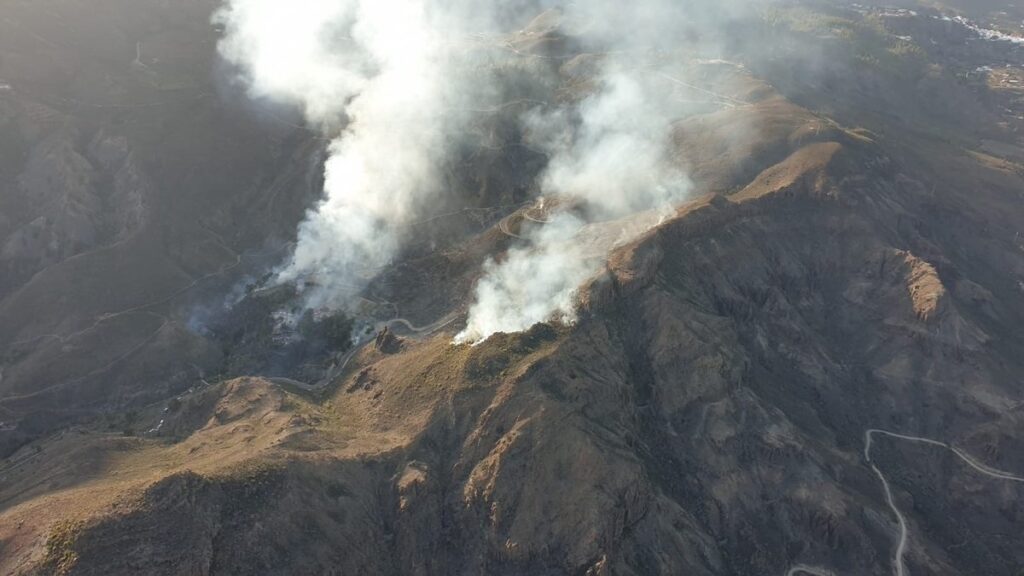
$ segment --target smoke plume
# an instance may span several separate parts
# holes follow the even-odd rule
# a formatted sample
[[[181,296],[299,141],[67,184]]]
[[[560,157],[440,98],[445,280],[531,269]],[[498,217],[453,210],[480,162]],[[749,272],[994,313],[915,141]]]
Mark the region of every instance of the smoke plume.
[[[444,193],[440,175],[464,138],[473,110],[485,102],[500,103],[507,86],[474,64],[470,53],[494,38],[488,49],[510,59],[546,58],[550,65],[533,68],[537,87],[566,84],[567,67],[586,71],[551,101],[523,114],[520,123],[529,145],[550,157],[537,186],[554,207],[522,232],[523,239],[502,257],[487,262],[475,291],[466,328],[456,340],[475,343],[494,333],[523,330],[540,321],[573,321],[576,289],[600,268],[609,250],[647,230],[685,198],[691,187],[671,148],[671,122],[687,114],[670,54],[708,44],[704,31],[737,1],[593,0],[546,12],[539,30],[518,30],[529,17],[551,7],[546,0],[503,0],[486,4],[462,0],[343,0],[285,3],[275,0],[229,0],[216,18],[226,27],[221,53],[238,67],[254,98],[300,106],[309,122],[338,134],[329,147],[324,198],[300,226],[295,254],[279,272],[279,280],[305,284],[310,305],[342,306],[402,249],[407,229]],[[573,56],[524,54],[508,37],[530,38],[557,29],[583,62],[568,61]]]
[[[596,2],[570,10],[565,16],[586,23],[580,35],[583,43],[603,55],[595,80],[596,87],[577,104],[551,112],[533,112],[523,120],[536,145],[547,150],[551,158],[540,184],[544,195],[574,208],[579,217],[555,217],[542,228],[530,228],[523,245],[512,249],[502,262],[490,261],[478,286],[465,330],[456,337],[456,342],[478,342],[495,333],[523,331],[536,323],[555,320],[569,323],[575,319],[575,291],[601,268],[609,250],[638,236],[685,199],[692,186],[673,155],[671,141],[672,122],[688,112],[672,90],[676,79],[666,72],[660,52],[665,42],[676,42],[689,20],[683,3],[652,0],[626,5]]]
[[[309,121],[328,129],[341,125],[341,133],[331,142],[325,169],[324,200],[310,212],[300,229],[293,259],[279,271],[279,280],[306,283],[309,306],[340,306],[397,253],[407,226],[439,192],[439,170],[468,116],[467,109],[488,87],[468,81],[459,42],[473,26],[487,27],[487,20],[455,3],[426,2],[421,0],[344,0],[286,3],[275,0],[231,0],[216,18],[225,25],[225,37],[220,46],[222,55],[240,69],[253,97],[300,106]]]

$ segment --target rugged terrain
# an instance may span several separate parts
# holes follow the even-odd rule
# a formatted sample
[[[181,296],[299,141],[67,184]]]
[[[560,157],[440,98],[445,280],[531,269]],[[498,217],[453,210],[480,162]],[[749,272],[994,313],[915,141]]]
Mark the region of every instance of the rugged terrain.
[[[254,279],[282,257],[303,210],[316,197],[320,139],[277,110],[240,110],[231,86],[217,86],[209,5],[190,5],[195,15],[157,3],[95,19],[77,3],[53,1],[45,18],[38,3],[0,3],[0,123],[1,358],[0,572],[18,574],[904,574],[1018,575],[1024,567],[1024,397],[1024,150],[1020,44],[988,40],[922,6],[913,12],[790,2],[750,17],[723,59],[692,58],[679,62],[703,82],[708,107],[672,126],[678,158],[695,180],[695,197],[649,233],[612,253],[605,270],[581,290],[579,323],[493,337],[479,346],[453,345],[480,261],[507,246],[532,213],[530,177],[542,160],[528,150],[503,156],[490,145],[516,147],[518,135],[498,117],[480,120],[481,142],[454,183],[477,204],[453,216],[439,206],[446,223],[369,286],[362,323],[388,330],[321,358],[314,370],[260,364],[274,331],[261,317],[280,303]],[[587,55],[559,62],[563,95],[579,88]],[[526,27],[516,54],[544,55],[546,32]],[[256,316],[254,323],[215,311],[248,283],[248,295],[232,314]],[[73,19],[101,27],[76,38],[51,27]],[[139,43],[144,66],[131,63]]]

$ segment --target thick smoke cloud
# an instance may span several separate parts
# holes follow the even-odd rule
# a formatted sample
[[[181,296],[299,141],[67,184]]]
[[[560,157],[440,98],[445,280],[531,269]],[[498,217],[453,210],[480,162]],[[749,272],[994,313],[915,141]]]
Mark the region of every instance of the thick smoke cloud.
[[[691,193],[691,183],[673,156],[671,132],[673,122],[690,112],[674,90],[679,81],[665,67],[665,51],[688,47],[683,39],[690,30],[707,30],[708,8],[694,3],[651,0],[628,4],[599,1],[571,7],[565,18],[580,23],[580,42],[602,56],[594,90],[575,107],[546,114],[529,114],[524,125],[551,158],[540,185],[545,196],[575,207],[581,218],[555,218],[546,227],[528,232],[525,245],[513,249],[501,263],[490,261],[478,286],[465,330],[456,337],[456,342],[478,342],[495,333],[522,331],[541,321],[574,321],[576,289],[602,268],[608,250],[637,237],[667,215]],[[708,38],[698,40],[704,50],[714,43]]]
[[[217,17],[227,31],[220,52],[240,69],[254,97],[301,106],[309,121],[326,127],[343,125],[342,131],[330,145],[325,171],[325,199],[310,212],[299,230],[297,247],[291,262],[279,271],[279,280],[305,283],[310,306],[341,306],[365,284],[367,277],[392,259],[401,245],[404,229],[440,191],[439,172],[453,141],[462,130],[472,103],[488,90],[486,85],[470,82],[459,56],[465,52],[459,43],[473,27],[487,29],[489,20],[455,3],[426,2],[421,0],[350,0],[283,2],[276,0],[231,0]]]
[[[310,306],[344,306],[402,247],[406,230],[443,194],[442,173],[463,140],[474,109],[501,102],[504,85],[474,63],[473,51],[502,54],[507,58],[530,58],[500,38],[549,6],[547,0],[507,0],[485,3],[462,0],[338,0],[328,1],[230,0],[216,18],[226,26],[220,52],[237,66],[255,98],[297,105],[312,123],[340,133],[330,145],[323,201],[309,213],[300,229],[294,257],[278,272],[280,280],[304,283]],[[707,31],[739,5],[735,0],[717,2],[665,0],[591,0],[548,13],[545,21],[571,35],[571,49],[590,54],[579,68],[591,70],[576,94],[554,98],[562,104],[541,106],[522,115],[521,126],[530,146],[547,152],[550,161],[537,184],[554,209],[523,233],[525,239],[502,256],[487,263],[473,297],[468,322],[457,341],[476,342],[496,332],[522,330],[541,320],[574,320],[574,294],[583,281],[600,269],[609,249],[637,236],[686,198],[691,186],[672,153],[671,123],[688,112],[665,54],[685,44],[711,45]],[[536,67],[537,86],[556,85],[564,80],[564,60],[554,57],[549,67]]]
[[[466,329],[456,337],[456,342],[477,342],[496,332],[512,333],[524,330],[539,322],[556,320],[565,323],[575,321],[574,292],[594,271],[594,265],[575,238],[586,223],[571,215],[560,214],[530,234],[530,245],[512,248],[500,264],[491,259],[484,265],[484,275],[478,284]]]
[[[671,159],[671,115],[673,106],[664,82],[649,70],[621,67],[613,61],[602,72],[601,87],[579,105],[579,127],[572,127],[565,111],[528,116],[526,124],[540,141],[534,144],[547,149],[552,157],[541,182],[544,195],[575,206],[582,217],[558,214],[543,226],[529,229],[525,246],[513,248],[501,263],[489,262],[477,288],[466,329],[455,338],[459,342],[477,342],[497,332],[520,332],[539,322],[553,320],[574,321],[574,296],[577,288],[600,269],[607,250],[635,237],[657,221],[651,218],[634,218],[634,226],[620,220],[651,212],[666,214],[685,198],[690,189],[689,181]],[[615,236],[603,243],[584,232],[598,223],[611,221]],[[595,250],[595,243],[604,249]]]
[[[349,99],[361,92],[371,80],[372,72],[367,53],[350,36],[357,14],[358,5],[352,2],[304,2],[297,6],[293,3],[258,0],[233,0],[215,15],[215,20],[225,26],[225,36],[219,46],[222,55],[242,70],[253,97],[300,106],[309,120],[319,123],[338,122]]]

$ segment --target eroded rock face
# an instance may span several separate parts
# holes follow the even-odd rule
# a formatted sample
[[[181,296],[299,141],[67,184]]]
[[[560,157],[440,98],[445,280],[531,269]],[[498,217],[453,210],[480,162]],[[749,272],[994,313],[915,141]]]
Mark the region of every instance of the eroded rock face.
[[[145,222],[147,197],[151,201],[156,191],[123,136],[111,139],[98,134],[88,149],[82,150],[76,144],[83,136],[75,130],[60,130],[45,137],[33,146],[17,179],[16,188],[6,202],[26,208],[11,212],[14,221],[7,219],[0,252],[0,263],[8,272],[4,281],[7,289],[42,269],[79,254],[121,242],[138,232]]]
[[[11,232],[4,242],[0,255],[9,268],[14,268],[18,262],[32,272],[43,266],[66,258],[96,245],[99,239],[102,214],[102,203],[97,191],[98,175],[91,163],[76,150],[74,145],[75,133],[62,132],[51,135],[34,146],[18,178],[16,194],[21,198],[21,204],[32,207],[19,216],[25,223]]]
[[[391,331],[389,327],[386,327],[377,334],[374,343],[374,348],[379,351],[386,354],[392,354],[400,351],[403,346],[402,340]]]

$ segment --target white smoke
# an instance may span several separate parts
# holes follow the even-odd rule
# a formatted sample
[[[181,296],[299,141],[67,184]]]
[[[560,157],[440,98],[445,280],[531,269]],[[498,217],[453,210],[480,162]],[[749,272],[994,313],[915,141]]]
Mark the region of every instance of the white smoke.
[[[349,99],[364,89],[372,74],[366,54],[350,36],[359,6],[356,2],[306,2],[290,3],[265,0],[232,0],[214,15],[214,20],[225,26],[225,34],[219,45],[221,55],[240,68],[254,97],[301,106],[310,121],[319,122],[338,121]]]
[[[477,285],[476,297],[466,329],[456,337],[456,342],[477,342],[496,332],[511,333],[521,331],[537,323],[553,320],[569,323],[575,320],[574,292],[593,272],[593,264],[587,260],[581,245],[573,240],[585,223],[576,216],[560,214],[543,226],[537,229],[530,235],[531,245],[512,248],[500,264],[490,259],[484,266],[484,276]]]
[[[499,95],[503,87],[478,66],[467,65],[469,46],[486,45],[510,59],[530,58],[499,32],[521,27],[524,20],[548,6],[550,0],[502,0],[485,4],[468,0],[297,0],[228,0],[216,19],[226,26],[220,52],[239,68],[254,97],[299,106],[311,123],[342,133],[331,143],[326,167],[325,196],[300,227],[295,254],[279,272],[279,279],[305,285],[310,306],[342,306],[401,250],[408,227],[440,198],[442,172],[467,128],[475,103]],[[518,331],[547,320],[573,321],[575,290],[601,267],[610,248],[636,237],[685,198],[690,185],[672,157],[670,134],[673,120],[684,114],[665,71],[663,55],[715,20],[723,5],[733,9],[743,0],[639,0],[630,3],[608,0],[591,0],[545,14],[543,26],[519,31],[518,38],[527,42],[538,30],[556,27],[572,31],[571,50],[590,52],[600,70],[596,77],[568,88],[568,94],[590,85],[590,96],[559,96],[566,105],[525,114],[522,126],[533,146],[545,149],[551,160],[540,181],[541,191],[565,208],[547,223],[526,230],[524,243],[514,247],[502,259],[489,262],[477,287],[467,327],[457,340],[477,342],[496,332]],[[536,68],[536,86],[550,86],[542,65]]]
[[[469,16],[455,4],[414,0],[350,0],[282,2],[278,0],[231,0],[216,18],[226,26],[220,52],[241,69],[253,96],[301,106],[309,121],[327,126],[344,123],[343,131],[331,144],[325,170],[325,199],[308,214],[300,229],[293,259],[279,273],[279,281],[309,280],[306,294],[311,306],[341,306],[362,287],[374,271],[387,264],[400,248],[406,227],[439,192],[440,169],[450,148],[448,141],[462,130],[471,96],[485,89],[468,82],[458,59],[462,26],[481,25],[482,19]]]
[[[589,52],[602,55],[602,66],[591,84],[598,86],[575,107],[569,106],[553,113],[529,115],[524,123],[536,139],[534,145],[546,149],[552,157],[540,183],[544,194],[582,215],[582,220],[556,217],[543,228],[527,230],[524,243],[512,249],[502,262],[489,261],[477,286],[466,327],[456,338],[456,342],[479,342],[498,332],[520,332],[541,321],[575,321],[576,293],[583,284],[601,270],[611,249],[633,240],[672,213],[691,191],[691,183],[674,154],[671,135],[673,122],[694,112],[693,101],[677,97],[677,87],[701,93],[701,89],[674,76],[673,62],[717,54],[726,24],[732,19],[769,4],[771,0],[755,3],[744,0],[642,0],[626,3],[615,0],[592,0],[570,5],[564,17],[573,21],[581,45]]]
[[[465,330],[456,337],[456,342],[480,342],[496,332],[518,332],[544,321],[575,321],[575,297],[578,287],[602,268],[608,250],[634,238],[659,221],[649,213],[666,214],[684,200],[691,187],[688,179],[671,158],[671,129],[674,110],[679,108],[666,95],[671,93],[662,77],[631,62],[630,68],[610,60],[602,70],[599,89],[580,103],[578,127],[571,127],[567,111],[529,116],[525,121],[539,141],[535,145],[546,148],[552,156],[542,181],[544,195],[561,199],[579,208],[587,220],[557,216],[542,227],[527,232],[527,245],[513,249],[502,263],[489,262],[479,283]],[[600,234],[586,234],[600,222],[610,222],[615,232],[610,242]],[[633,217],[629,226],[621,221]]]

